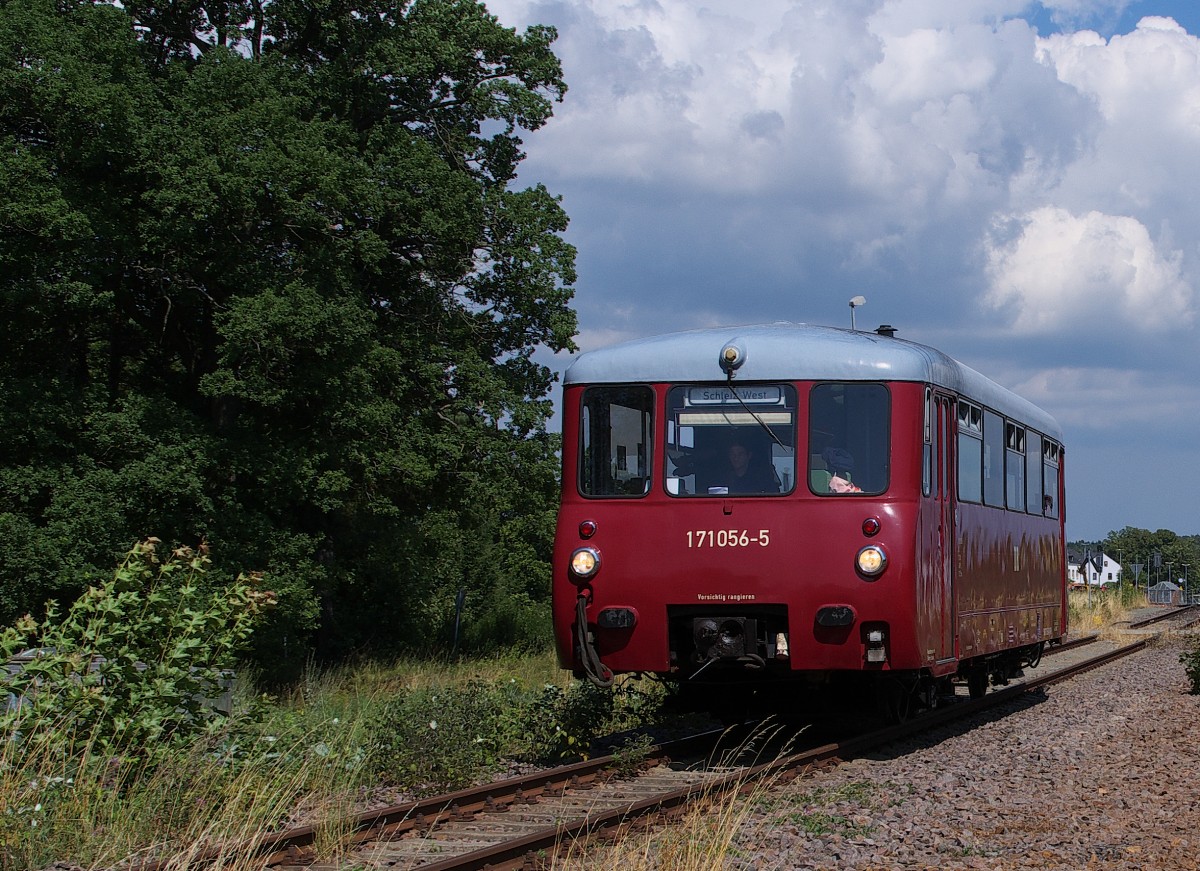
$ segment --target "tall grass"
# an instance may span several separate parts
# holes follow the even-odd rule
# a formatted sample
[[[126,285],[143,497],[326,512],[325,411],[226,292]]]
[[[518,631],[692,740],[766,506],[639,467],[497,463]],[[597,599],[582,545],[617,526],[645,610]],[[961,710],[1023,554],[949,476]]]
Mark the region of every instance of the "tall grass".
[[[309,668],[299,682],[272,699],[256,695],[248,675],[239,682],[232,716],[159,764],[144,763],[134,747],[125,753],[103,750],[84,735],[69,755],[13,740],[0,743],[0,871],[49,867],[58,861],[86,868],[112,867],[130,861],[166,859],[168,868],[181,867],[200,852],[222,846],[226,851],[216,865],[236,871],[257,865],[244,846],[259,836],[303,822],[318,824],[320,857],[335,860],[348,842],[345,820],[361,800],[365,786],[379,784],[385,770],[393,788],[413,794],[439,785],[427,779],[435,774],[454,781],[488,776],[488,766],[508,759],[542,757],[548,762],[586,753],[589,740],[600,730],[625,728],[658,715],[657,698],[624,686],[614,699],[604,697],[571,680],[548,652],[478,660],[365,663],[333,669]],[[751,812],[753,802],[735,793],[707,796],[680,827],[626,839],[607,860],[590,853],[585,867],[619,867],[624,871],[650,867],[713,868],[738,848],[731,839]],[[1071,632],[1081,634],[1120,625],[1145,599],[1128,592],[1071,593],[1069,605]],[[467,731],[485,726],[438,707],[463,696],[463,687],[475,687],[496,717],[484,735],[450,733],[452,723]],[[411,736],[425,741],[441,768],[417,771],[381,763],[379,749],[400,750],[415,742]],[[429,740],[435,722],[441,744]],[[487,752],[481,754],[474,738],[481,738]]]
[[[1082,635],[1097,633],[1105,640],[1118,640],[1124,629],[1130,621],[1132,611],[1148,606],[1145,593],[1126,586],[1115,590],[1069,591],[1068,596],[1068,632],[1073,635]]]
[[[238,845],[285,826],[300,807],[317,818],[341,819],[362,779],[362,733],[353,722],[281,716],[270,726],[248,728],[237,722],[211,732],[186,749],[154,765],[141,761],[132,754],[105,754],[84,742],[68,757],[10,739],[0,749],[0,869],[45,868],[59,861],[83,867],[110,867],[126,861],[167,860],[167,868],[184,867],[189,859],[213,847],[226,846],[218,866],[234,869],[253,866],[250,855]],[[347,833],[334,831],[329,837],[337,842]]]
[[[369,661],[331,669],[308,668],[303,680],[292,688],[293,692],[319,691],[320,695],[331,698],[341,695],[357,698],[399,688],[424,689],[462,683],[469,679],[485,681],[513,680],[521,685],[534,686],[553,684],[565,687],[570,681],[570,674],[559,667],[553,650],[537,653],[502,653],[492,657],[445,660],[429,660],[407,659],[384,663]]]
[[[350,841],[347,820],[376,786],[391,790],[384,796],[391,802],[485,778],[513,760],[556,762],[586,755],[593,736],[656,719],[660,697],[630,685],[610,694],[572,680],[548,653],[454,662],[366,663],[327,670],[311,667],[297,684],[272,698],[255,694],[252,680],[243,675],[234,693],[234,714],[190,745],[155,764],[139,761],[138,747],[116,754],[86,740],[76,742],[73,753],[37,752],[35,743],[12,740],[0,744],[0,871],[46,868],[59,862],[84,868],[107,868],[130,862],[166,860],[166,868],[180,868],[209,849],[223,848],[214,866],[234,871],[260,867],[245,846],[265,834],[301,824],[316,825],[320,860],[336,862]]]
[[[232,711],[220,712],[207,702],[224,684],[225,670],[274,599],[255,574],[226,582],[212,575],[208,547],[163,549],[158,538],[136,543],[105,582],[91,587],[64,611],[51,607],[41,622],[27,616],[0,630],[0,659],[28,650],[6,680],[11,702],[0,713],[0,870],[46,867],[59,862],[90,868],[162,859],[168,869],[210,849],[226,850],[217,865],[233,869],[251,861],[240,844],[302,820],[319,828],[322,855],[336,858],[345,839],[348,814],[365,783],[380,784],[396,792],[435,791],[485,776],[506,755],[584,755],[595,733],[629,705],[570,682],[548,653],[461,662],[417,662],[306,670],[302,680],[277,697],[258,696],[249,675],[241,675]],[[533,713],[543,728],[531,730],[516,725]]]

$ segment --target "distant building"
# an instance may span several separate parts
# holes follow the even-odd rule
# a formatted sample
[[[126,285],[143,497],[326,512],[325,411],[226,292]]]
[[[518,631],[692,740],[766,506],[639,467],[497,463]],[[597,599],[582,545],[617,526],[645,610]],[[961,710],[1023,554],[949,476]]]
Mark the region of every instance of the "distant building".
[[[1068,582],[1072,588],[1085,589],[1089,586],[1096,588],[1120,584],[1122,569],[1121,564],[1102,553],[1092,556],[1089,560],[1084,555],[1068,550]]]
[[[1151,604],[1168,605],[1182,605],[1182,589],[1177,585],[1168,581],[1162,581],[1148,588],[1147,595],[1148,600]]]

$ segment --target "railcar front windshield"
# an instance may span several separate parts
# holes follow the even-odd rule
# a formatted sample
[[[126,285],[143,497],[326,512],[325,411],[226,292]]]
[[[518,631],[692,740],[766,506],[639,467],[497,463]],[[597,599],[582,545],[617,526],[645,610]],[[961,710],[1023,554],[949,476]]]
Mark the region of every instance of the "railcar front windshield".
[[[706,497],[732,495],[769,496],[790,493],[795,487],[796,391],[789,384],[756,384],[752,385],[680,385],[668,392],[666,445],[667,455],[665,487],[669,495],[683,497]]]

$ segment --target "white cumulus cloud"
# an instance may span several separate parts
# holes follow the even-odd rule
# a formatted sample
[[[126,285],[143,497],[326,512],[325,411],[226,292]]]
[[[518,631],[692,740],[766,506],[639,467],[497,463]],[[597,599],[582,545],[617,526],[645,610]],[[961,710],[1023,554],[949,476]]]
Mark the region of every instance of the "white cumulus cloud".
[[[1145,226],[1132,217],[1108,215],[1095,210],[1078,216],[1062,208],[1044,206],[998,228],[997,236],[1017,225],[1016,236],[1003,242],[993,238],[988,254],[990,289],[984,300],[993,307],[1008,311],[1015,331],[1026,334],[1066,332],[1111,336],[1129,332],[1176,330],[1190,325],[1194,315],[1194,293],[1181,276],[1179,251],[1159,252]]]

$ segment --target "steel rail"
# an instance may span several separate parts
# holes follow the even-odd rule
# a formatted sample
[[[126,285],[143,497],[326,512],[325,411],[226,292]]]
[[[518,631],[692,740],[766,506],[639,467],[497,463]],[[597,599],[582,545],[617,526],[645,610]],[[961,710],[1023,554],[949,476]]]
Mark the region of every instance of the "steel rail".
[[[1184,605],[1164,613],[1155,615],[1148,618],[1130,623],[1128,628],[1140,628],[1198,610],[1200,606],[1194,605]]]
[[[1044,649],[1043,656],[1049,656],[1085,646],[1096,642],[1099,638],[1099,634],[1093,633],[1087,635],[1065,641],[1059,644],[1054,644]]]
[[[476,813],[533,799],[551,790],[575,787],[593,782],[618,763],[616,755],[604,755],[587,760],[427,798],[360,813],[350,818],[347,827],[352,833],[350,845],[385,839],[395,839],[409,831],[432,828],[448,820],[467,818]],[[234,847],[219,845],[198,854],[190,864],[202,865],[232,854],[257,855],[266,866],[290,863],[306,863],[310,860],[305,854],[317,839],[319,832],[329,832],[329,825],[317,824],[289,829]],[[646,750],[645,759],[652,760],[694,753],[716,744],[727,730],[713,729],[656,745]],[[129,865],[129,871],[165,871],[177,863],[168,858]]]

